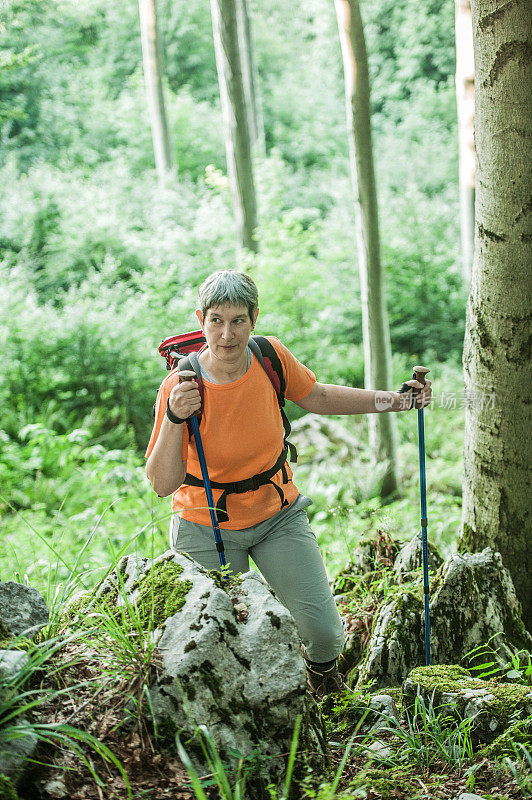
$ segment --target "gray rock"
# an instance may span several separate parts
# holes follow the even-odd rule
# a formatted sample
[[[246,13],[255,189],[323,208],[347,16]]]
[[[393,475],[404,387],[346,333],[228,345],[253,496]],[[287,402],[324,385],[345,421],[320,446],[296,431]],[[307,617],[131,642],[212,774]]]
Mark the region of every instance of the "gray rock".
[[[305,670],[295,623],[287,609],[278,602],[257,572],[246,573],[234,590],[222,588],[214,578],[190,557],[169,551],[152,562],[146,559],[136,560],[131,557],[119,565],[120,575],[110,574],[99,590],[100,597],[120,604],[114,593],[119,582],[129,591],[128,602],[137,604],[153,570],[180,569],[182,607],[173,614],[156,620],[157,627],[153,634],[162,661],[156,680],[150,688],[150,699],[159,734],[173,743],[177,732],[197,769],[209,771],[199,744],[198,726],[206,726],[216,746],[229,760],[238,763],[230,751],[237,751],[244,757],[252,757],[257,746],[265,758],[265,769],[270,780],[277,782],[282,779],[285,759],[278,757],[289,750],[294,724],[298,713],[303,715],[299,744],[321,755],[326,748],[323,726],[315,702],[307,695]],[[172,592],[174,580],[165,590],[156,582],[155,593]]]
[[[0,650],[0,679],[5,679],[14,675],[22,669],[28,661],[28,656],[24,651],[16,650]]]
[[[500,555],[487,548],[480,553],[450,556],[431,582],[430,609],[431,639],[431,659],[434,664],[457,664],[476,647],[483,644],[502,631],[507,635],[505,641],[492,639],[491,646],[500,648],[501,656],[506,659],[520,648],[532,649],[532,637],[525,631],[520,615],[520,608],[509,572],[503,567]],[[424,608],[422,598],[422,587],[410,584],[397,592],[380,607],[376,617],[372,634],[359,669],[358,685],[369,684],[375,687],[394,686],[401,682],[413,667],[424,664]]]
[[[37,748],[38,740],[31,730],[25,717],[19,717],[8,724],[20,733],[19,738],[0,742],[0,774],[4,774],[16,784],[26,767],[26,760],[33,757]],[[26,652],[18,650],[0,650],[0,698],[10,684],[5,682],[15,677],[29,660]]]
[[[131,594],[138,582],[149,570],[152,563],[151,559],[138,557],[137,555],[132,555],[128,556],[123,556],[119,561],[115,569],[102,581],[94,595],[95,599],[108,599],[112,596],[114,602],[120,605],[125,604],[127,595]]]
[[[369,703],[370,708],[376,713],[371,715],[371,719],[377,719],[370,728],[369,733],[374,734],[386,727],[388,727],[393,719],[397,719],[398,713],[393,699],[390,695],[382,694],[370,696]]]
[[[61,798],[68,797],[69,793],[64,781],[62,778],[53,778],[47,782],[44,786],[44,791],[53,798]]]
[[[367,747],[367,752],[369,756],[377,757],[380,760],[386,760],[390,758],[393,754],[392,750],[388,747],[382,741],[377,739],[372,744]]]
[[[492,637],[502,631],[508,646],[500,638],[491,641],[491,647],[498,649],[505,659],[519,649],[532,650],[532,636],[526,632],[521,617],[521,609],[510,574],[503,564],[500,554],[486,547],[482,552],[462,555],[454,554],[447,560],[431,585],[431,647],[436,663],[457,663],[476,646],[484,644]]]
[[[35,588],[9,581],[0,583],[0,630],[5,630],[13,636],[23,635],[29,638],[33,638],[39,630],[47,624],[49,616],[49,612],[43,597]]]
[[[18,722],[13,724],[13,729],[18,731],[19,738],[14,739],[10,741],[3,741],[0,745],[0,774],[4,774],[16,784],[26,769],[28,760],[34,757],[38,744],[38,738],[33,732],[26,719],[20,718]]]
[[[412,579],[412,573],[420,569],[423,565],[422,544],[421,535],[419,534],[401,548],[398,553],[393,566],[393,574],[398,582]],[[436,548],[429,542],[428,545],[428,562],[429,570],[436,571],[441,565],[443,561]]]
[[[462,793],[458,795],[452,800],[484,800],[484,798],[483,797],[476,794],[468,793]]]
[[[525,719],[532,713],[532,687],[495,681],[489,681],[473,678],[467,670],[455,665],[437,665],[413,669],[403,684],[403,696],[405,708],[413,705],[416,697],[421,696],[427,705],[431,703],[443,713],[455,715],[458,721],[467,718],[471,720],[471,733],[478,740],[489,743],[502,733],[516,720]]]

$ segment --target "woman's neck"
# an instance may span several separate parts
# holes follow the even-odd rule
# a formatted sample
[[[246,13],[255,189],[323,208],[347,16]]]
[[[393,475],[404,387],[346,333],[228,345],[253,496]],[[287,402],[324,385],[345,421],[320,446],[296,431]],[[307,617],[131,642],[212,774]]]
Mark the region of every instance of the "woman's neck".
[[[222,384],[234,382],[244,375],[248,368],[248,350],[246,349],[240,362],[233,364],[225,364],[215,357],[207,346],[198,356],[201,365],[212,379],[217,383]]]

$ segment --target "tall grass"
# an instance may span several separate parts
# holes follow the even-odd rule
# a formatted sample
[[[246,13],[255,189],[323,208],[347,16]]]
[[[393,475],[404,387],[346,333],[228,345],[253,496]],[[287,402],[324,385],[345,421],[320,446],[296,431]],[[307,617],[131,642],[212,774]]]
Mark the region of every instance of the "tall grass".
[[[223,761],[206,725],[200,725],[197,729],[202,750],[211,771],[208,781],[210,786],[213,781],[218,790],[220,800],[245,800],[249,797],[246,788],[251,779],[260,776],[263,759],[259,753],[245,764],[244,759],[240,758],[233,779],[228,776],[233,773]],[[267,792],[271,800],[287,800],[294,796],[292,784],[302,721],[302,716],[298,715],[295,720],[282,788],[278,789],[274,784],[262,780],[262,790]],[[342,758],[332,780],[321,784],[318,791],[311,790],[311,796],[316,800],[334,800],[339,783],[352,748],[354,739],[363,720],[346,744]],[[176,747],[180,758],[188,772],[196,800],[208,800],[204,789],[207,783],[199,777],[186,750],[177,735],[176,740]]]
[[[57,666],[54,657],[62,647],[78,638],[76,634],[66,638],[52,639],[32,646],[27,653],[16,649],[20,638],[15,638],[7,652],[20,652],[20,657],[11,668],[0,670],[0,754],[5,759],[13,756],[12,744],[28,739],[39,745],[36,755],[25,759],[29,763],[43,764],[40,755],[43,745],[51,747],[52,751],[58,747],[66,748],[73,752],[86,767],[98,785],[104,786],[90,759],[86,754],[83,745],[93,750],[106,764],[110,763],[118,769],[125,783],[128,797],[132,797],[131,788],[126,774],[120,762],[108,747],[88,732],[66,723],[44,721],[43,708],[52,704],[57,708],[65,694],[69,695],[78,688],[88,686],[89,681],[54,689],[42,686],[41,679],[45,669],[49,684],[52,679],[57,679],[65,665]]]
[[[426,702],[422,696],[416,696],[413,709],[406,709],[402,723],[394,717],[386,717],[386,725],[380,728],[379,734],[386,732],[393,735],[394,745],[383,756],[372,752],[372,758],[385,764],[404,765],[413,765],[422,770],[428,770],[436,764],[443,762],[461,774],[474,757],[474,751],[471,733],[472,720],[469,718],[457,719],[456,715],[451,716],[445,710],[434,706],[432,700]],[[372,740],[371,735],[364,744]]]

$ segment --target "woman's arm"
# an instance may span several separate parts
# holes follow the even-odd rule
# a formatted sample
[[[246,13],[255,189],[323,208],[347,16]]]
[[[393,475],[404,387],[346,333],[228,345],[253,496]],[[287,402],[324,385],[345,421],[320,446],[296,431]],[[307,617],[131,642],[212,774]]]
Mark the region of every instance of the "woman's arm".
[[[295,403],[308,412],[320,414],[326,414],[347,415],[406,410],[410,405],[404,400],[408,395],[393,391],[378,391],[328,384],[323,384],[316,382],[311,391],[306,397]],[[430,403],[431,397],[431,383],[428,379],[424,385],[414,380],[406,382],[411,386],[421,390],[416,398],[416,408],[424,407]]]
[[[146,464],[146,474],[155,492],[161,497],[165,497],[173,493],[182,484],[186,474],[187,461],[182,459],[183,423],[174,423],[165,414],[158,437]],[[176,385],[171,391],[168,401],[171,411],[177,418],[186,419],[201,407],[200,396],[196,382],[185,382]]]
[[[155,492],[162,497],[170,495],[182,484],[186,474],[187,462],[182,460],[182,447],[183,425],[173,423],[165,416],[155,445],[146,463],[146,474]]]

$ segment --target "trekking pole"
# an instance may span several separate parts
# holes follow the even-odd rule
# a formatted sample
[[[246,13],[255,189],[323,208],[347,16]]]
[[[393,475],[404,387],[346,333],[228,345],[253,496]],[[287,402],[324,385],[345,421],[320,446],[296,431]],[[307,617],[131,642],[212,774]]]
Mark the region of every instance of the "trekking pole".
[[[223,542],[215,508],[209,476],[200,433],[198,421],[196,415],[192,415],[190,419],[197,449],[207,500],[215,540],[223,575],[226,564]],[[192,370],[183,370],[178,373],[180,382],[193,380],[197,377]]]
[[[423,561],[424,605],[425,625],[425,662],[426,666],[430,666],[430,624],[429,599],[428,554],[427,525],[426,488],[425,461],[424,422],[423,408],[418,408],[418,434],[420,469],[421,520],[422,557]],[[413,378],[424,385],[426,374],[431,370],[422,366],[414,366],[414,373]]]

